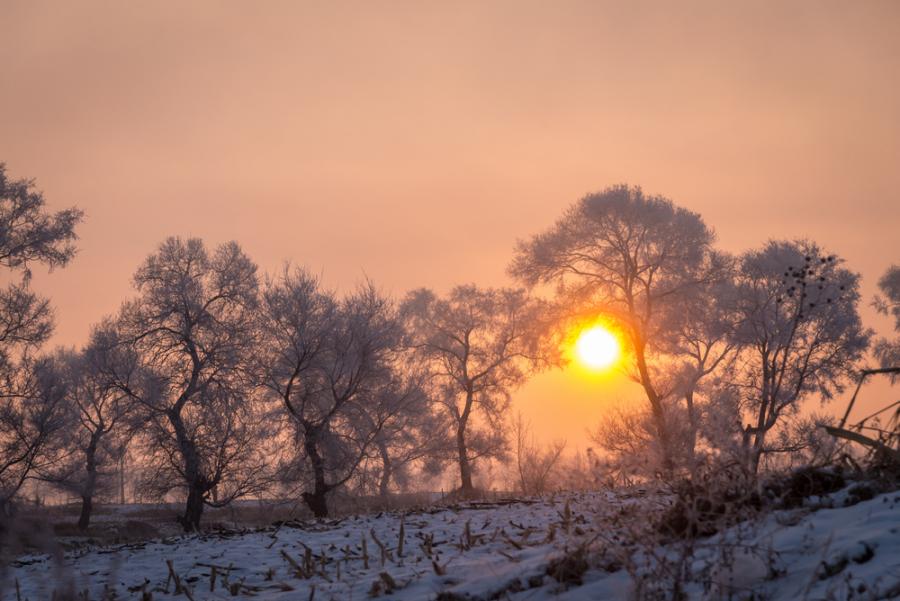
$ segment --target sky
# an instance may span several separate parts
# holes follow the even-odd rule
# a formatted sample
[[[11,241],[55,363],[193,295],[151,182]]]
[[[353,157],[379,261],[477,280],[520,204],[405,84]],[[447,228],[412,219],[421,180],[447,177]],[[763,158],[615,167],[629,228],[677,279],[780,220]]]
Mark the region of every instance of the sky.
[[[367,277],[396,296],[422,285],[445,291],[455,284],[505,285],[514,243],[547,228],[573,201],[618,182],[638,185],[703,215],[726,250],[740,252],[775,238],[809,237],[842,257],[863,276],[864,320],[885,335],[891,324],[867,306],[881,274],[900,257],[900,3],[894,2],[405,2],[56,2],[5,0],[0,5],[0,156],[10,177],[33,177],[52,209],[76,205],[85,211],[77,257],[67,269],[35,276],[35,287],[52,297],[58,319],[54,344],[80,345],[95,323],[132,294],[131,275],[167,235],[199,236],[211,245],[235,238],[266,272],[289,260],[321,273],[326,285],[345,290]],[[618,377],[567,370],[539,375],[516,393],[515,402],[542,441],[561,437],[583,449],[586,432],[611,405],[633,401],[637,393]],[[881,384],[865,390],[860,412],[895,399],[898,391]]]

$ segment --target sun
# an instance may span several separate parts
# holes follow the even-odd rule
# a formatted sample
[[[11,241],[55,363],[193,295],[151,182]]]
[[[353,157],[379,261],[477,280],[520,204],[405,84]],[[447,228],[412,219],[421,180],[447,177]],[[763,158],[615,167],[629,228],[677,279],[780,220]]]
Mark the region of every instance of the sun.
[[[602,369],[607,368],[614,364],[620,355],[620,344],[615,335],[603,326],[598,325],[583,330],[577,340],[575,346],[576,355],[581,362],[588,367],[595,369]]]

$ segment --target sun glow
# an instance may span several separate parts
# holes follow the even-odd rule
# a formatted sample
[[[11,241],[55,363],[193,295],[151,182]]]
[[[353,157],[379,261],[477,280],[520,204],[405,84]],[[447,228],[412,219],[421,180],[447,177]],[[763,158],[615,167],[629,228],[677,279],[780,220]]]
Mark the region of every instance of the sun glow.
[[[620,344],[615,335],[603,326],[599,325],[585,329],[581,332],[575,344],[575,353],[582,364],[593,369],[604,369],[613,365],[620,356]]]

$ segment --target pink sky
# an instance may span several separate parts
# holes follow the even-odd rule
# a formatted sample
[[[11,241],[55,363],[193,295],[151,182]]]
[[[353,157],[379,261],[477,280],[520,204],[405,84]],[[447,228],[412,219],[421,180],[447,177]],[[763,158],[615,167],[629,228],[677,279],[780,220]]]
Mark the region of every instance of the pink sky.
[[[129,295],[134,268],[168,235],[199,236],[211,244],[236,238],[266,271],[289,259],[322,272],[327,284],[345,289],[366,275],[397,295],[417,285],[444,290],[457,283],[503,284],[514,241],[547,227],[573,200],[620,181],[639,185],[700,213],[718,232],[722,247],[736,252],[778,237],[808,236],[846,258],[861,273],[867,302],[886,267],[900,261],[900,4],[893,2],[583,2],[323,3],[273,2],[55,2],[5,1],[0,20],[0,156],[12,177],[34,177],[53,208],[75,204],[86,210],[78,257],[70,267],[35,281],[57,306],[57,343],[81,344],[92,325]],[[516,403],[534,423],[540,438],[564,437],[583,447],[585,431],[609,404],[633,395],[621,382],[564,372],[540,376],[516,394]],[[862,410],[894,400],[897,391],[883,385],[867,390]],[[863,308],[867,324],[887,334],[890,322]]]

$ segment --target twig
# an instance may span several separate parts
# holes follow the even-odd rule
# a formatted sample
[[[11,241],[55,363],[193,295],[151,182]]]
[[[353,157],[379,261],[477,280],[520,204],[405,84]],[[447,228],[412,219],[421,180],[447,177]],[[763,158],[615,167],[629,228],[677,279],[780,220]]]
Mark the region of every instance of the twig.
[[[304,579],[306,578],[304,569],[283,549],[279,552],[285,560],[289,563],[294,570],[297,576]]]
[[[183,592],[179,576],[175,573],[172,560],[167,558],[166,562],[168,569],[170,578],[174,581],[175,587],[174,593],[178,594]],[[168,578],[167,580],[167,586],[168,584]]]
[[[374,528],[370,529],[370,534],[373,540],[379,548],[381,553],[381,566],[384,567],[386,558],[394,561],[392,557],[389,550],[387,548],[378,538],[375,532]]]

